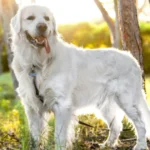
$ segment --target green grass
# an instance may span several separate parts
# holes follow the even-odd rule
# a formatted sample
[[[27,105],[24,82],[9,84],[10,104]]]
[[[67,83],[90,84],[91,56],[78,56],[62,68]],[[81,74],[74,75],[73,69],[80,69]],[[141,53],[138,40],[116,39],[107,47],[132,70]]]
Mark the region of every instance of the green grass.
[[[10,74],[11,73],[4,73],[0,75],[0,85],[5,84],[5,85],[9,85],[9,86],[13,87],[12,78]]]
[[[0,76],[0,99],[4,99],[11,100],[15,99],[14,91],[13,86],[12,79],[10,73],[5,73],[1,75]]]

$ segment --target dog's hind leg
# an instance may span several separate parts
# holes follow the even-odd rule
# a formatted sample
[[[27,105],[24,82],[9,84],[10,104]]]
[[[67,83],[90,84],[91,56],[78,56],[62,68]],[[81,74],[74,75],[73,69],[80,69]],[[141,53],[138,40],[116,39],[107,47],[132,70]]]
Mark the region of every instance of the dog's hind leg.
[[[149,108],[147,103],[145,94],[143,90],[141,91],[141,95],[139,107],[142,113],[142,116],[144,120],[146,127],[146,134],[149,141],[150,141],[150,108]]]
[[[139,107],[139,102],[138,98],[140,97],[136,97],[136,101],[133,102],[133,97],[131,95],[133,94],[128,94],[130,93],[122,95],[119,96],[117,101],[120,107],[121,108],[122,108],[127,115],[133,122],[135,126],[137,134],[137,143],[134,148],[134,150],[143,150],[147,149],[146,134],[145,124],[144,123],[141,110],[139,109],[140,105]]]
[[[122,122],[124,115],[123,111],[118,107],[116,103],[112,102],[109,102],[109,105],[105,106],[101,111],[102,115],[104,118],[105,119],[110,131],[109,130],[109,135],[107,141],[103,144],[103,148],[106,144],[107,145],[111,147],[116,147],[118,143],[116,142],[118,142],[118,138],[122,129]]]
[[[74,139],[75,134],[74,131],[74,126],[76,122],[75,116],[72,113],[71,108],[68,107],[66,108],[62,106],[60,106],[56,104],[54,107],[55,121],[55,143],[56,141],[55,149],[58,150],[71,150],[72,148],[72,143]]]

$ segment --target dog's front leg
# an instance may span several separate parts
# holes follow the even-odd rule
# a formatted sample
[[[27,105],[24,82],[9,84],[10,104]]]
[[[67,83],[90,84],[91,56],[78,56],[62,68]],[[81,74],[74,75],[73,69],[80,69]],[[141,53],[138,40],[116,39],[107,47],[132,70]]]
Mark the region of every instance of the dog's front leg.
[[[31,71],[31,69],[30,65],[24,66],[23,63],[21,63],[19,58],[15,58],[17,57],[15,55],[12,63],[12,68],[14,71],[16,77],[19,84],[18,88],[16,90],[19,96],[22,100],[23,105],[24,104],[27,104],[32,107],[36,111],[40,113],[43,108],[43,104],[36,95],[35,88],[33,83],[33,79],[30,75]]]
[[[30,132],[31,136],[30,143],[30,150],[37,150],[39,146],[40,142],[42,139],[42,132],[44,131],[45,125],[46,121],[45,123],[44,113],[38,114],[40,113],[38,113],[31,107],[27,105],[24,105],[26,114],[28,121]]]
[[[71,108],[67,107],[65,107],[61,106],[57,104],[54,106],[55,122],[55,150],[71,150],[72,148],[72,142],[74,139],[74,127],[75,119],[73,113],[72,115],[72,111]]]
[[[44,105],[54,112],[55,118],[55,150],[71,150],[73,140],[75,135],[74,132],[74,127],[77,122],[73,111],[72,96],[72,88],[73,88],[72,84],[70,84],[68,80],[68,76],[64,76],[60,74],[58,76],[57,73],[54,77],[48,78],[48,80],[45,80],[45,81],[41,87],[41,95],[45,96],[44,97]]]

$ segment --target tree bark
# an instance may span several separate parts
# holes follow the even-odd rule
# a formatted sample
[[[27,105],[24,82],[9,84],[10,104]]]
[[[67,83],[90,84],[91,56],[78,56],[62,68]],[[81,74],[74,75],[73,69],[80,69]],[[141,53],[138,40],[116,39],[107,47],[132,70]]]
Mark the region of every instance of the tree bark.
[[[115,38],[114,42],[116,42],[114,44],[116,48],[121,48],[121,44],[120,33],[119,26],[118,13],[118,0],[114,0],[114,4],[115,16]]]
[[[123,48],[125,50],[130,50],[130,51],[133,55],[138,61],[140,65],[142,70],[143,70],[143,78],[144,80],[143,60],[143,56],[142,43],[140,33],[138,21],[137,14],[137,10],[135,6],[135,4],[133,0],[119,0],[118,7],[119,13],[119,17],[121,32],[121,36]]]
[[[11,51],[10,42],[10,21],[11,19],[15,14],[17,10],[17,5],[15,1],[16,0],[0,0],[0,15],[2,19],[2,24],[4,32],[4,41],[6,45],[7,49],[8,58],[8,62],[9,66],[12,76],[14,88],[16,88],[18,85],[17,81],[13,72],[10,66],[10,65],[12,61],[13,56]]]

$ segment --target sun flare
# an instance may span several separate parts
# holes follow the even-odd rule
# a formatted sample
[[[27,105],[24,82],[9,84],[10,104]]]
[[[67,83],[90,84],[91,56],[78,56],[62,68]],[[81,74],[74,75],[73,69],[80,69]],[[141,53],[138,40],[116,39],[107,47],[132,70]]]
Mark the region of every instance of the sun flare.
[[[23,3],[21,4],[30,3],[31,3],[31,1],[37,2],[35,3],[42,5],[49,7],[54,14],[57,24],[61,24],[72,23],[88,21],[93,21],[102,20],[103,17],[102,17],[101,13],[95,3],[94,0],[16,0],[18,4],[19,3]],[[101,1],[111,17],[115,17],[113,5],[113,0],[101,0]],[[142,19],[146,20],[147,17],[142,13],[139,16],[141,20]],[[139,8],[142,6],[143,2],[143,0],[138,0],[138,4]],[[149,14],[150,10],[146,6],[146,14]],[[149,20],[148,18],[147,20]]]
[[[95,20],[93,19],[97,18],[101,18],[101,14],[98,9],[93,0],[36,0],[36,3],[41,5],[45,5],[45,6],[49,7],[54,14],[55,17],[58,24],[69,23],[73,23],[83,21]],[[25,3],[25,2],[27,3],[29,1],[24,1],[22,0],[22,2]],[[21,0],[15,0],[19,3]]]

